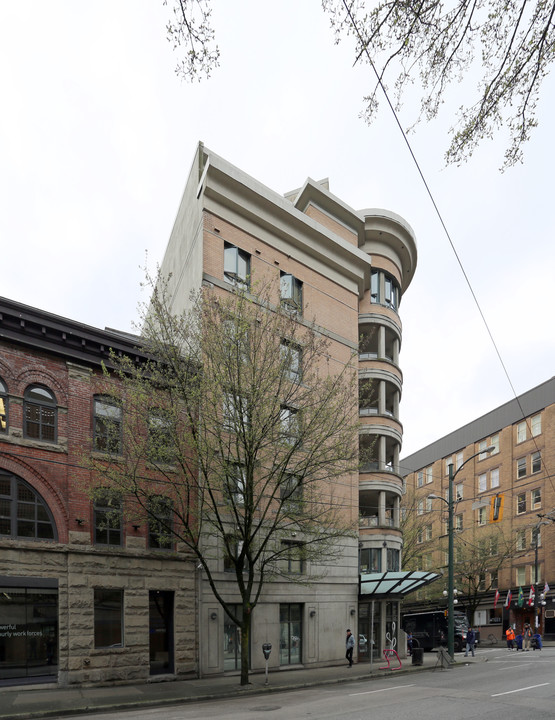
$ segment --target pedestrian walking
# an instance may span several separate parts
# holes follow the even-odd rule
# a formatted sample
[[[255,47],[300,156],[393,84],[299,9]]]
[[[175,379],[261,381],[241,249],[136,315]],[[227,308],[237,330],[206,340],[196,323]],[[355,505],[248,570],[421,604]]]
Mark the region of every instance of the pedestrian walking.
[[[468,655],[469,651],[471,651],[473,658],[475,655],[475,644],[476,636],[474,630],[470,627],[467,632],[466,643],[466,648],[465,657],[469,656]]]
[[[353,663],[353,653],[355,642],[354,636],[351,633],[350,629],[347,629],[346,634],[346,654],[345,656],[348,662],[348,667],[352,667]]]
[[[513,650],[514,648],[515,633],[513,628],[510,625],[505,632],[506,635],[507,647],[509,650]]]
[[[533,634],[530,626],[527,622],[524,626],[522,635],[523,635],[524,650],[529,652],[531,639]]]
[[[413,641],[413,637],[411,632],[408,632],[407,637],[407,648],[408,656],[412,656]]]

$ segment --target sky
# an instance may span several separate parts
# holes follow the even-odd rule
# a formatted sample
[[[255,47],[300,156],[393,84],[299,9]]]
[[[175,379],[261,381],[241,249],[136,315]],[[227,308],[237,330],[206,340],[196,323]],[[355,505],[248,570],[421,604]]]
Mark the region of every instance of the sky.
[[[480,147],[466,165],[445,168],[444,161],[452,110],[460,103],[468,83],[453,87],[441,118],[418,127],[409,140],[494,339],[495,347],[394,118],[383,102],[377,121],[369,127],[360,117],[364,96],[373,88],[369,66],[353,66],[354,50],[350,40],[337,44],[318,0],[263,2],[259,0],[214,0],[213,17],[222,63],[209,79],[188,85],[173,72],[178,59],[165,35],[169,9],[159,0],[51,0],[47,3],[0,1],[0,241],[2,269],[0,295],[93,326],[133,331],[139,303],[147,299],[140,287],[145,267],[153,268],[162,259],[198,141],[280,194],[301,186],[307,178],[329,178],[331,191],[354,209],[385,208],[402,216],[416,232],[418,269],[400,304],[403,338],[400,360],[404,376],[401,417],[404,429],[402,458],[500,405],[553,376],[555,334],[553,330],[555,246],[552,167],[554,158],[555,80],[550,76],[544,84],[538,115],[540,124],[526,148],[524,163],[501,174],[505,137],[502,131]],[[400,113],[402,127],[410,126],[418,113],[416,86]]]

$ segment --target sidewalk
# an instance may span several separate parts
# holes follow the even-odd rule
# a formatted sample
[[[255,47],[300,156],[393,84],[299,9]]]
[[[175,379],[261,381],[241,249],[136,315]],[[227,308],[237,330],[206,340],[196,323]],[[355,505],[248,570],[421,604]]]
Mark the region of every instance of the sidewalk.
[[[33,718],[43,718],[98,711],[109,711],[157,706],[251,694],[265,694],[273,692],[327,684],[341,683],[435,669],[443,671],[438,662],[437,652],[424,653],[423,665],[413,665],[410,657],[402,661],[402,668],[398,670],[379,670],[386,664],[383,660],[373,664],[372,669],[368,662],[356,664],[350,668],[343,664],[336,666],[312,669],[276,670],[269,672],[268,685],[265,685],[265,674],[251,674],[249,686],[240,687],[238,675],[211,678],[174,681],[153,681],[140,684],[82,688],[59,688],[54,684],[0,687],[0,719],[21,720]],[[479,654],[474,658],[466,658],[457,653],[455,664],[480,661]]]

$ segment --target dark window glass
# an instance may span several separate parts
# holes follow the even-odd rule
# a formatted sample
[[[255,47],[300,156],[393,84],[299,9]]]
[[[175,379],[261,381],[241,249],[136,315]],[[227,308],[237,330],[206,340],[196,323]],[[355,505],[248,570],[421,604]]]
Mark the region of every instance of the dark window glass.
[[[532,455],[532,473],[540,472],[541,468],[541,453],[539,452],[534,452]]]
[[[381,549],[377,548],[366,548],[360,550],[360,573],[376,573],[381,572],[382,565],[381,564]]]
[[[94,449],[98,451],[116,455],[121,454],[122,438],[122,410],[118,403],[114,399],[98,396],[94,398],[94,418],[93,439]]]
[[[0,378],[0,433],[4,433],[7,432],[8,422],[8,405],[7,388],[4,382]]]
[[[94,588],[94,636],[95,648],[118,647],[123,647],[123,590],[112,589]]]
[[[53,518],[44,500],[24,481],[16,476],[5,473],[0,473],[0,536],[15,538],[57,540],[57,535]]]
[[[116,493],[102,493],[97,496],[94,505],[94,521],[95,543],[105,545],[122,546],[122,506],[121,497]]]
[[[54,395],[48,388],[37,385],[32,385],[25,391],[24,398],[24,412],[25,424],[24,426],[25,436],[34,439],[50,442],[56,442],[57,426],[57,410],[56,399]]]
[[[163,549],[168,550],[173,548],[173,534],[172,530],[173,510],[173,506],[171,500],[163,496],[152,496],[149,501],[149,547],[155,549]]]
[[[280,604],[280,665],[297,664],[302,661],[302,605],[298,604]]]
[[[175,459],[175,453],[172,436],[172,425],[169,416],[161,410],[150,412],[149,418],[148,433],[148,458],[152,463],[171,464]]]

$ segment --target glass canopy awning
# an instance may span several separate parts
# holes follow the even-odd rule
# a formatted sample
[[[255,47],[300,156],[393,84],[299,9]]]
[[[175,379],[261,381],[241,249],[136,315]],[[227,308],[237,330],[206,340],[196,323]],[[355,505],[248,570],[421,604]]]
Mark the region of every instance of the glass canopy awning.
[[[437,573],[420,571],[411,571],[397,572],[389,571],[382,573],[377,573],[361,574],[360,579],[360,593],[364,596],[404,596],[436,580],[441,576]]]

